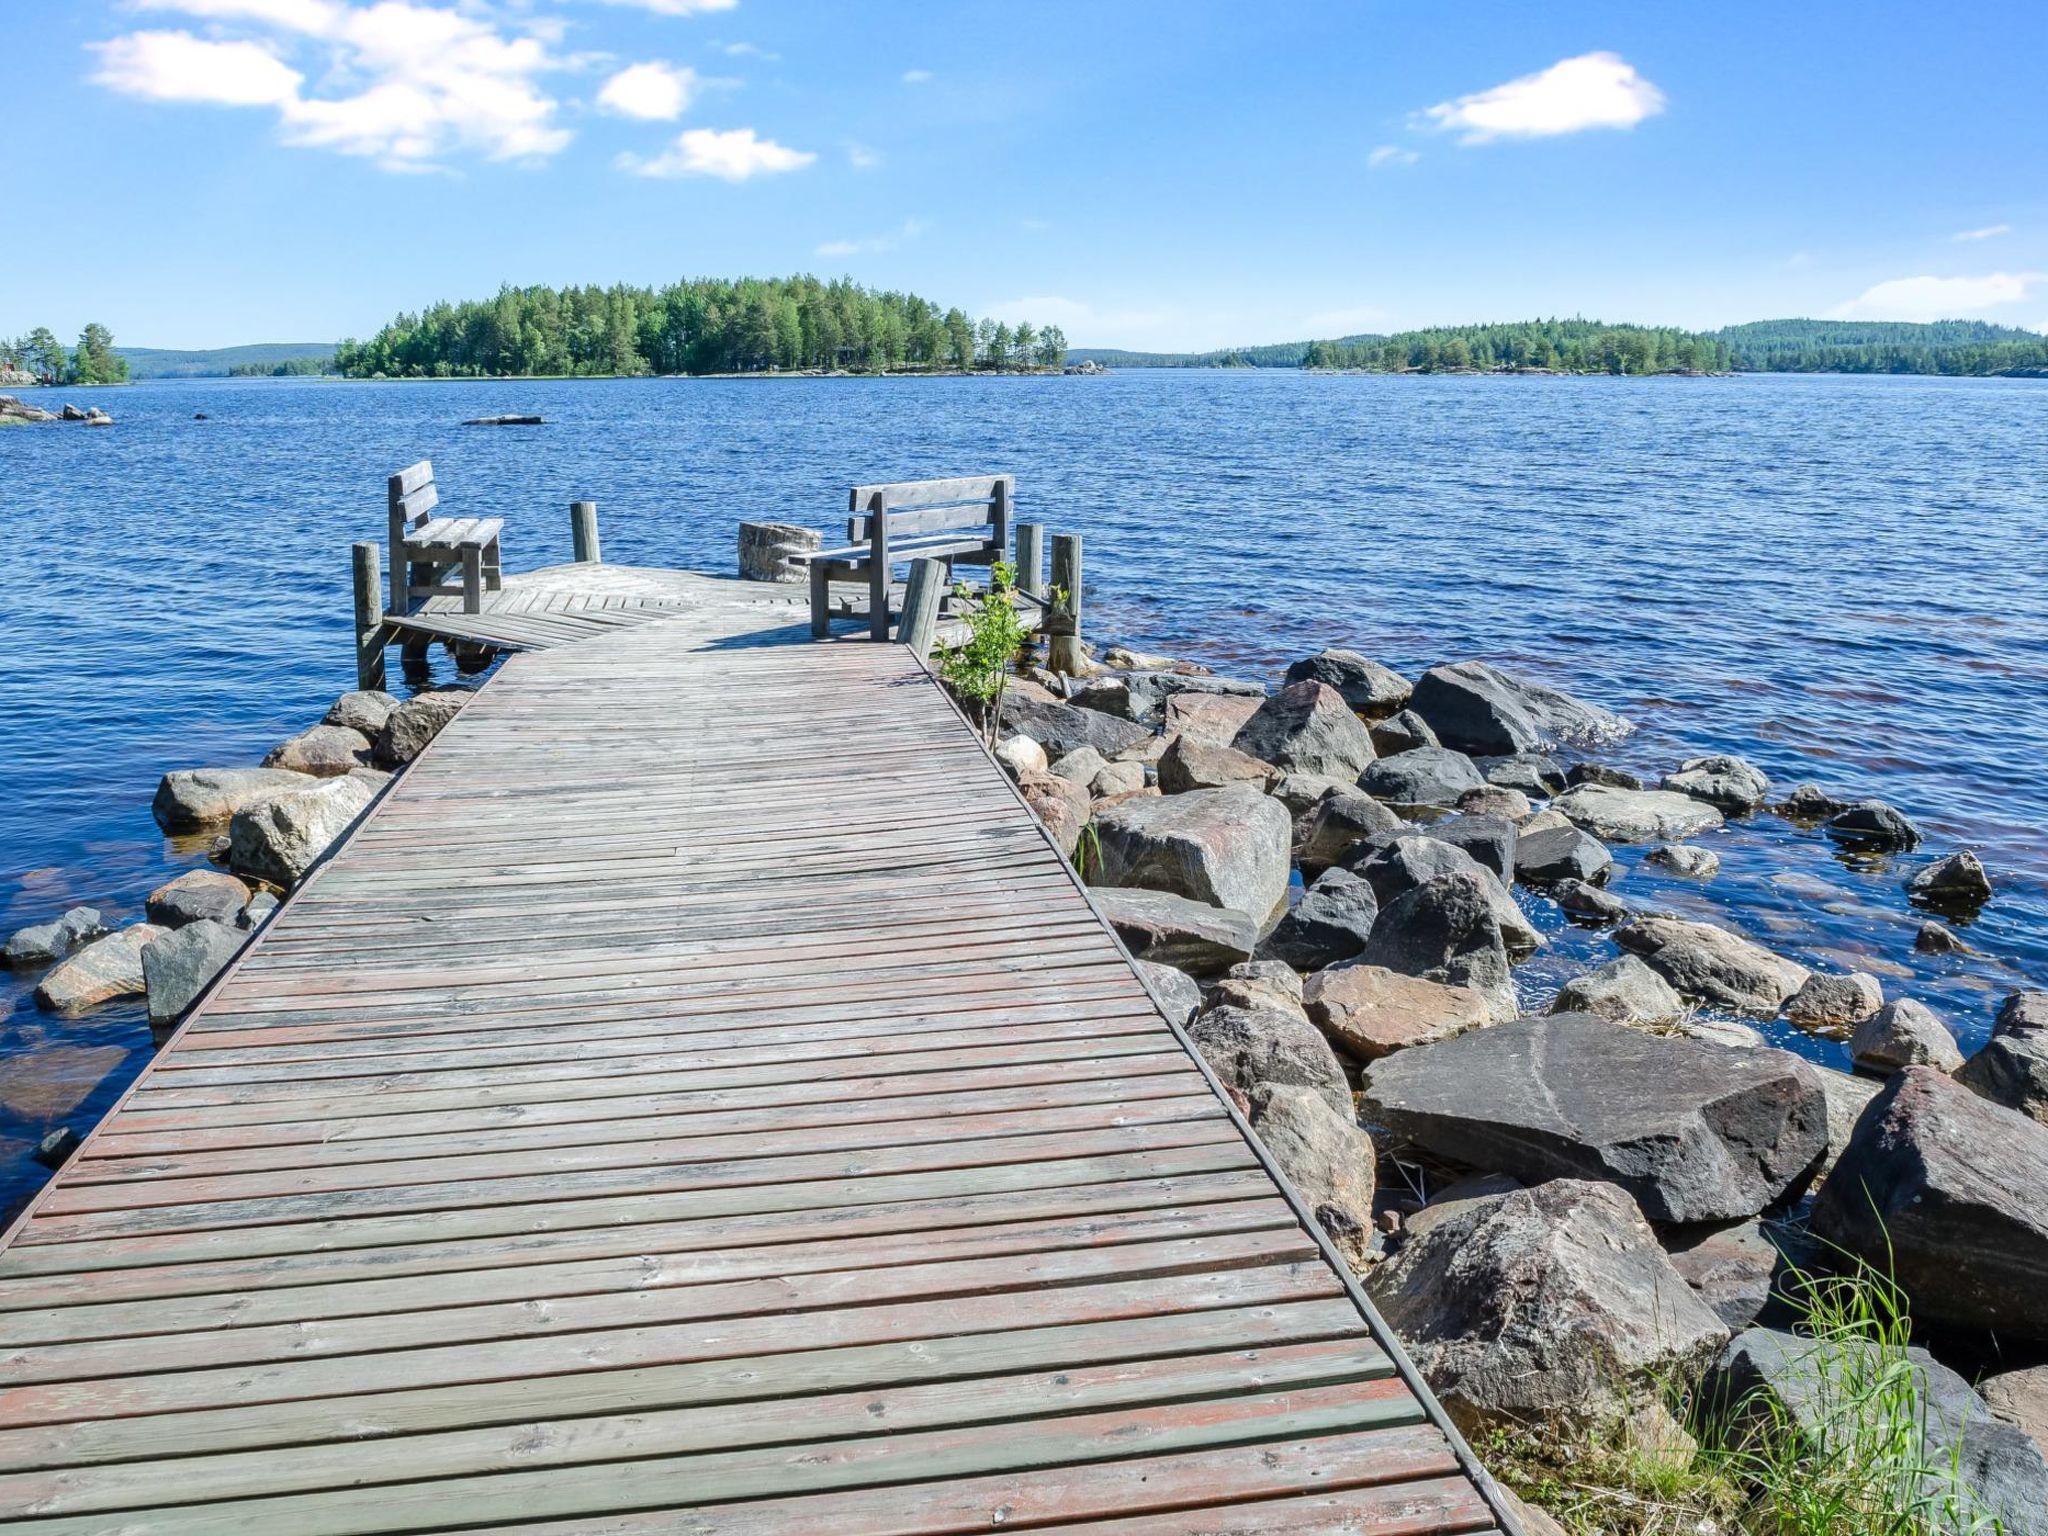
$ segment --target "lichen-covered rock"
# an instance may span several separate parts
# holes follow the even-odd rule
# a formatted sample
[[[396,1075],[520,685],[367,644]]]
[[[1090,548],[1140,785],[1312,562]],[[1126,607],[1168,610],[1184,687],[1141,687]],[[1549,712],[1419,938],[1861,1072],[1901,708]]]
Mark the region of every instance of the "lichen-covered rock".
[[[228,924],[235,923],[251,898],[250,887],[234,876],[210,869],[191,869],[154,889],[146,899],[147,920],[165,928],[178,928],[190,923],[207,920]]]
[[[1588,742],[1617,737],[1628,729],[1627,723],[1609,712],[1542,685],[1512,676],[1482,662],[1468,662],[1429,669],[1417,682],[1409,705],[1427,722],[1444,745],[1474,754],[1503,755],[1544,750],[1568,741]]]
[[[1850,1041],[1850,1055],[1857,1066],[1881,1076],[1909,1066],[1926,1066],[1949,1073],[1963,1065],[1963,1058],[1952,1032],[1926,1006],[1912,999],[1895,999],[1857,1027]]]
[[[1375,1154],[1370,1140],[1350,1115],[1334,1109],[1323,1094],[1307,1087],[1267,1085],[1249,1095],[1251,1126],[1322,1228],[1356,1272],[1363,1272],[1370,1245],[1376,1176]]]
[[[1609,843],[1636,843],[1677,840],[1719,828],[1725,824],[1719,809],[1685,794],[1662,790],[1628,790],[1597,783],[1584,783],[1565,791],[1551,806],[1580,828]]]
[[[1441,747],[1421,747],[1376,760],[1363,772],[1358,783],[1365,792],[1388,804],[1417,807],[1451,807],[1468,791],[1485,787],[1485,782],[1474,762],[1461,752]]]
[[[1991,1038],[1955,1073],[1957,1080],[1990,1102],[2012,1109],[2038,1122],[2048,1125],[2048,991],[2010,993],[1996,1017]]]
[[[1619,1024],[1653,1027],[1675,1026],[1685,1014],[1686,1006],[1675,990],[1659,975],[1635,955],[1623,955],[1594,970],[1568,979],[1557,993],[1549,1013],[1590,1013]]]
[[[1224,908],[1153,889],[1096,887],[1091,892],[1096,905],[1136,959],[1172,966],[1193,976],[1210,977],[1251,958],[1257,943],[1257,925],[1243,911]]]
[[[1017,778],[1018,791],[1063,855],[1072,858],[1083,827],[1088,823],[1093,801],[1086,786],[1050,773],[1025,772]]]
[[[167,832],[177,834],[196,832],[229,821],[235,812],[275,795],[312,787],[314,776],[292,770],[253,768],[179,770],[163,775],[151,806],[157,823]]]
[[[1280,960],[1299,971],[1314,971],[1355,957],[1365,946],[1378,912],[1378,901],[1371,883],[1344,869],[1331,869],[1320,875],[1262,942],[1259,954]]]
[[[1370,965],[1346,963],[1309,975],[1304,986],[1304,1001],[1310,1019],[1346,1054],[1368,1062],[1408,1047],[1449,1039],[1492,1022],[1488,998],[1473,989],[1435,982]]]
[[[1784,1011],[1787,1019],[1801,1027],[1823,1032],[1844,1034],[1875,1014],[1885,1005],[1882,984],[1875,976],[1860,972],[1841,975],[1814,972],[1787,1002]]]
[[[1388,1057],[1367,1067],[1362,1087],[1367,1120],[1454,1161],[1530,1181],[1563,1177],[1601,1178],[1629,1192],[1653,1221],[1676,1223],[1731,1221],[1754,1215],[1803,1183],[1826,1150],[1826,1103],[1815,1071],[1785,1051],[1720,1047],[1629,1028],[1587,1013],[1523,1019]]]
[[[157,1025],[169,1024],[180,1017],[238,952],[248,935],[229,924],[211,919],[198,919],[169,932],[147,945],[141,953],[150,1020]]]
[[[1616,943],[1640,956],[1684,997],[1735,1012],[1773,1017],[1810,977],[1809,970],[1726,930],[1708,924],[1655,916],[1636,918],[1616,932]]]
[[[1262,1088],[1294,1085],[1315,1091],[1341,1116],[1351,1115],[1350,1091],[1339,1061],[1325,1037],[1301,1014],[1271,1007],[1250,1009],[1228,1004],[1206,1008],[1187,1031],[1220,1081],[1248,1100]]]
[[[412,762],[453,718],[474,694],[467,689],[432,689],[406,700],[393,710],[375,741],[374,759],[382,767],[395,768]]]
[[[1770,787],[1769,779],[1764,773],[1740,757],[1718,754],[1685,760],[1676,772],[1666,776],[1660,786],[1664,790],[1680,793],[1705,802],[1730,815],[1745,815],[1762,806],[1768,798]]]
[[[1356,651],[1331,649],[1291,664],[1284,677],[1288,684],[1313,680],[1335,689],[1352,710],[1372,720],[1395,713],[1407,703],[1413,687],[1397,673]]]
[[[118,998],[141,995],[145,989],[142,950],[169,930],[147,923],[136,923],[94,940],[46,973],[34,994],[39,1007],[68,1016]]]
[[[1848,1146],[1820,1189],[1811,1218],[1816,1235],[1892,1273],[1908,1294],[1914,1319],[2048,1341],[2048,1127],[1981,1098],[1934,1068],[1910,1066],[1889,1079],[1858,1121]]]
[[[72,953],[83,945],[108,931],[97,908],[81,905],[68,909],[52,921],[22,927],[12,934],[0,954],[0,963],[10,969],[27,969],[51,964]]]
[[[374,798],[372,787],[350,776],[318,781],[313,787],[271,797],[236,812],[230,823],[229,865],[238,874],[288,889],[304,876],[333,843],[349,829]]]
[[[1368,730],[1336,690],[1315,681],[1291,683],[1266,700],[1241,728],[1231,744],[1235,749],[1287,771],[1356,778],[1373,762],[1376,754]]]
[[[1089,872],[1091,883],[1103,886],[1134,886],[1166,891],[1216,906],[1234,908],[1262,923],[1284,902],[1289,881],[1292,822],[1282,804],[1250,786],[1241,784],[1162,797],[1129,800],[1101,813],[1095,821],[1101,859]]]
[[[321,721],[325,725],[350,729],[373,739],[380,733],[391,713],[401,703],[397,697],[381,690],[355,690],[340,695]]]
[[[1459,1427],[1471,1434],[1498,1425],[1605,1429],[1634,1414],[1668,1385],[1705,1364],[1728,1337],[1726,1327],[1672,1266],[1643,1216],[1624,1194],[1605,1184],[1563,1177],[1534,1188],[1466,1200],[1429,1223],[1367,1277],[1374,1299]]]

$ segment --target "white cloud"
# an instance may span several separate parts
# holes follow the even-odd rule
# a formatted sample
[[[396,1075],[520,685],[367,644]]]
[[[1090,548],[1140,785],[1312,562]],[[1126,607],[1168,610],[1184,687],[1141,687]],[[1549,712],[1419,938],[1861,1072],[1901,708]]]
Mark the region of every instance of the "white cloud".
[[[921,85],[931,82],[934,77],[932,71],[920,68],[913,68],[903,72],[900,78],[903,84],[912,85]]]
[[[764,62],[780,62],[781,55],[749,42],[742,41],[714,45],[728,56],[756,58]]]
[[[102,62],[96,80],[116,91],[158,99],[275,107],[284,142],[372,158],[390,170],[431,170],[456,151],[468,150],[494,160],[543,157],[564,148],[572,136],[554,121],[559,105],[537,81],[569,64],[551,53],[541,27],[526,28],[464,11],[401,0],[356,4],[338,0],[134,0],[140,8],[167,11],[261,35],[204,41],[182,32],[136,32],[95,46]],[[329,94],[308,94],[309,77],[329,88]]]
[[[143,31],[94,45],[101,61],[94,80],[118,92],[160,101],[205,103],[236,106],[274,106],[295,100],[303,77],[260,45],[249,41],[219,42],[201,40],[183,31]]]
[[[699,82],[694,70],[657,61],[631,65],[609,77],[595,98],[599,107],[615,114],[644,121],[671,121],[681,116],[689,104]]]
[[[1974,277],[1939,277],[1926,275],[1895,279],[1875,284],[1859,296],[1829,310],[1829,318],[1928,321],[1966,316],[2028,299],[2035,289],[2048,282],[2048,272],[1996,272]]]
[[[1419,117],[1421,125],[1460,133],[1462,143],[1475,144],[1502,138],[1548,137],[1597,128],[1627,129],[1664,110],[1664,94],[1615,53],[1596,52],[1562,60],[1546,69],[1486,90],[1427,108]]]
[[[906,220],[897,230],[883,235],[859,239],[844,239],[825,242],[816,247],[815,254],[825,258],[835,258],[892,251],[922,235],[927,227],[923,221],[913,218]]]
[[[858,142],[850,141],[845,146],[846,157],[850,166],[857,170],[869,170],[879,168],[884,162],[884,157],[880,151],[870,146]]]
[[[679,17],[730,11],[736,7],[738,0],[604,0],[609,4],[640,9],[659,15]]]
[[[2012,227],[2008,224],[2001,223],[1959,232],[1950,237],[1953,242],[1974,242],[1999,237],[2010,233]]]
[[[801,169],[816,160],[815,153],[796,150],[758,136],[752,128],[719,131],[699,128],[683,131],[668,150],[650,159],[622,153],[617,162],[620,168],[642,177],[671,178],[710,176],[737,183],[762,174],[779,174]]]
[[[1373,169],[1389,165],[1402,166],[1415,164],[1421,156],[1415,151],[1394,145],[1379,145],[1367,155],[1367,165]]]

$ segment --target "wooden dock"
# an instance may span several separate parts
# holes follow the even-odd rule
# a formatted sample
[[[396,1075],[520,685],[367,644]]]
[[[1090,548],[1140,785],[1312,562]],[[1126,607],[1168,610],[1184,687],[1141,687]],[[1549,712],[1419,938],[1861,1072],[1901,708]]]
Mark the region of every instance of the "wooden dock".
[[[0,1525],[30,1533],[680,1532],[740,1536],[1053,1530],[1096,1533],[1440,1533],[1515,1530],[1465,1452],[1001,773],[911,654],[895,644],[778,644],[808,631],[785,597],[717,599],[713,583],[684,612],[510,659],[276,917],[11,1232],[0,1256]]]

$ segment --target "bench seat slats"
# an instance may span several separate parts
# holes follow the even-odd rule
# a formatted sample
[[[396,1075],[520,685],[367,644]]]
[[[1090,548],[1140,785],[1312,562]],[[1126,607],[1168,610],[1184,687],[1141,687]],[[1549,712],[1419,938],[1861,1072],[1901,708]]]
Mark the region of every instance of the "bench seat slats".
[[[893,560],[935,556],[948,553],[981,551],[988,547],[988,537],[985,533],[974,538],[954,535],[930,535],[891,541],[889,551]],[[795,558],[831,565],[866,565],[871,553],[871,546],[865,543],[799,555]]]
[[[408,533],[405,537],[406,545],[416,547],[458,547],[464,544],[485,544],[501,535],[503,522],[496,518],[435,518]]]

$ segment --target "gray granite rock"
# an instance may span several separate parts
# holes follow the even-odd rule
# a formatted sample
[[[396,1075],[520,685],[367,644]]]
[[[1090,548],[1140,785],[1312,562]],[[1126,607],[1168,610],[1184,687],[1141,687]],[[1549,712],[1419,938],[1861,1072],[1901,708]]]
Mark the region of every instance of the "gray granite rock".
[[[247,938],[247,934],[228,923],[200,918],[169,932],[147,945],[141,954],[150,1021],[162,1026],[177,1021],[235,955]]]
[[[26,969],[49,965],[65,957],[108,931],[97,908],[81,905],[68,909],[54,920],[22,927],[12,934],[0,954],[0,963],[9,969]]]
[[[1366,944],[1379,910],[1374,887],[1362,877],[1343,869],[1330,869],[1317,878],[1259,946],[1259,954],[1280,960],[1299,971],[1314,971],[1356,957]]]
[[[1294,1086],[1313,1090],[1337,1113],[1348,1118],[1352,1111],[1350,1091],[1339,1061],[1325,1037],[1301,1014],[1277,1008],[1250,1009],[1228,1004],[1205,1008],[1187,1031],[1220,1081],[1248,1101],[1260,1088]]]
[[[1402,1049],[1448,1039],[1492,1023],[1492,1013],[1487,997],[1475,990],[1409,976],[1377,966],[1347,962],[1315,973],[1304,982],[1304,1001],[1309,1017],[1344,1054],[1368,1062]]]
[[[1956,1079],[1988,1101],[2016,1111],[2048,1126],[2048,992],[2013,992],[2005,1000],[1996,1017],[1990,1039],[1956,1071]]]
[[[431,689],[406,700],[391,712],[375,741],[374,756],[379,767],[395,768],[412,762],[473,696],[473,691],[464,689]]]
[[[1720,871],[1720,857],[1711,850],[1685,844],[1665,844],[1652,849],[1645,855],[1645,863],[1664,868],[1681,877],[1704,880],[1711,878]]]
[[[1623,948],[1639,955],[1688,999],[1745,1014],[1774,1017],[1812,974],[1805,968],[1722,928],[1675,918],[1638,917],[1617,931],[1616,940]]]
[[[1825,825],[1830,836],[1853,848],[1874,851],[1904,851],[1916,847],[1922,839],[1918,828],[1900,812],[1884,802],[1872,799],[1855,803],[1830,818]]]
[[[1833,974],[1814,972],[1785,1005],[1785,1016],[1800,1027],[1827,1033],[1847,1034],[1857,1025],[1874,1016],[1885,1005],[1882,984],[1876,977],[1865,973]]]
[[[191,869],[158,886],[146,899],[147,920],[169,929],[204,920],[234,924],[251,898],[250,888],[236,877],[210,869]]]
[[[1360,787],[1367,793],[1388,804],[1415,807],[1451,807],[1468,791],[1485,786],[1485,781],[1470,758],[1460,752],[1440,747],[1421,747],[1375,761],[1359,776]]]
[[[1365,841],[1379,835],[1394,832],[1404,825],[1394,813],[1360,789],[1333,789],[1294,823],[1293,856],[1305,879],[1313,880],[1332,866],[1345,860]]]
[[[1257,944],[1257,925],[1242,910],[1228,909],[1154,889],[1095,887],[1091,893],[1098,907],[1136,959],[1174,967],[1196,977],[1212,976],[1250,958]]]
[[[1604,884],[1612,873],[1614,861],[1611,853],[1597,838],[1575,826],[1566,825],[1531,831],[1525,827],[1517,838],[1514,856],[1514,878],[1531,885],[1556,886],[1571,880],[1595,886]]]
[[[197,832],[227,822],[236,811],[276,795],[310,787],[314,776],[290,770],[254,768],[177,770],[162,777],[151,806],[157,823],[167,832],[178,834]]]
[[[1197,789],[1221,787],[1233,783],[1248,783],[1264,791],[1278,782],[1281,773],[1271,764],[1230,747],[1207,744],[1178,736],[1167,745],[1157,764],[1157,776],[1160,789],[1167,794],[1178,794]]]
[[[286,888],[296,883],[368,807],[375,793],[359,779],[343,777],[320,781],[308,788],[274,796],[238,810],[230,822],[230,865],[237,874]]]
[[[1284,676],[1288,684],[1312,680],[1334,688],[1354,711],[1369,718],[1382,718],[1403,708],[1412,693],[1412,686],[1397,673],[1358,652],[1333,648],[1292,663]]]
[[[323,718],[322,724],[354,730],[373,740],[377,736],[400,701],[396,696],[381,690],[355,690],[340,695]]]
[[[1490,881],[1470,874],[1451,874],[1431,878],[1384,903],[1359,961],[1453,986],[1468,987],[1484,995],[1495,1018],[1513,1018],[1518,1010],[1506,947],[1496,916]]]
[[[1918,903],[1940,910],[1970,914],[1990,900],[1993,891],[1985,866],[1974,852],[1962,849],[1913,872],[1904,883],[1909,896]]]
[[[1437,747],[1441,744],[1426,722],[1411,709],[1403,709],[1384,719],[1369,723],[1369,734],[1377,753],[1383,757],[1427,747]]]
[[[1019,775],[1017,785],[1019,793],[1061,853],[1071,859],[1074,855],[1082,829],[1088,823],[1093,801],[1086,786],[1052,773],[1025,772]]]
[[[1485,663],[1467,662],[1430,669],[1417,683],[1409,705],[1429,724],[1444,745],[1475,754],[1501,755],[1544,750],[1567,741],[1587,742],[1616,737],[1628,730],[1627,723],[1611,713],[1543,685],[1509,675]]]
[[[1541,948],[1544,940],[1497,875],[1463,848],[1418,831],[1389,838],[1364,857],[1354,860],[1350,868],[1369,882],[1382,907],[1437,877],[1456,875],[1473,877],[1485,889],[1502,941],[1511,959],[1521,959]]]
[[[1235,908],[1263,924],[1284,901],[1289,883],[1292,822],[1282,804],[1248,785],[1239,784],[1169,796],[1126,801],[1100,813],[1095,822],[1101,859],[1088,873],[1092,885],[1133,886],[1166,891],[1217,906]]]
[[[1374,761],[1375,753],[1369,731],[1336,690],[1316,681],[1292,682],[1264,702],[1239,731],[1231,745],[1239,751],[1287,771],[1356,778]]]
[[[1200,1011],[1203,1001],[1199,984],[1191,975],[1173,966],[1137,959],[1135,967],[1169,1018],[1184,1026]]]
[[[1633,914],[1628,904],[1619,897],[1599,886],[1576,878],[1568,878],[1551,885],[1547,892],[1563,912],[1581,924],[1594,925],[1618,923],[1628,920]]]
[[[1740,757],[1718,754],[1685,760],[1677,771],[1665,777],[1660,788],[1704,801],[1728,815],[1745,815],[1761,807],[1769,797],[1770,781],[1764,773]]]
[[[1323,1231],[1356,1271],[1363,1272],[1371,1240],[1376,1171],[1373,1144],[1350,1114],[1333,1108],[1324,1094],[1308,1087],[1270,1084],[1251,1092],[1249,1122],[1287,1179],[1300,1194]]]
[[[1636,956],[1625,954],[1591,971],[1568,979],[1558,992],[1548,1012],[1593,1014],[1619,1024],[1655,1027],[1673,1027],[1683,1018],[1687,1006],[1668,982]]]
[[[141,995],[145,989],[142,954],[146,946],[169,930],[146,923],[136,923],[91,941],[47,972],[36,989],[35,1000],[42,1008],[69,1016],[117,998]]]
[[[1565,772],[1553,757],[1545,753],[1521,752],[1483,759],[1479,764],[1489,784],[1518,791],[1529,796],[1547,798],[1563,791],[1568,785]]]
[[[372,760],[372,739],[360,731],[343,726],[322,724],[311,728],[282,742],[262,759],[264,768],[291,770],[325,778],[343,775],[355,768],[369,766]]]
[[[1857,1067],[1882,1076],[1912,1065],[1928,1066],[1949,1073],[1963,1065],[1963,1057],[1952,1032],[1924,1005],[1912,999],[1894,999],[1857,1027],[1850,1041],[1850,1054]]]
[[[1721,827],[1725,823],[1720,812],[1711,805],[1686,795],[1664,790],[1625,790],[1602,784],[1586,783],[1572,787],[1554,801],[1552,807],[1582,829],[1609,843],[1638,843],[1681,839]]]

